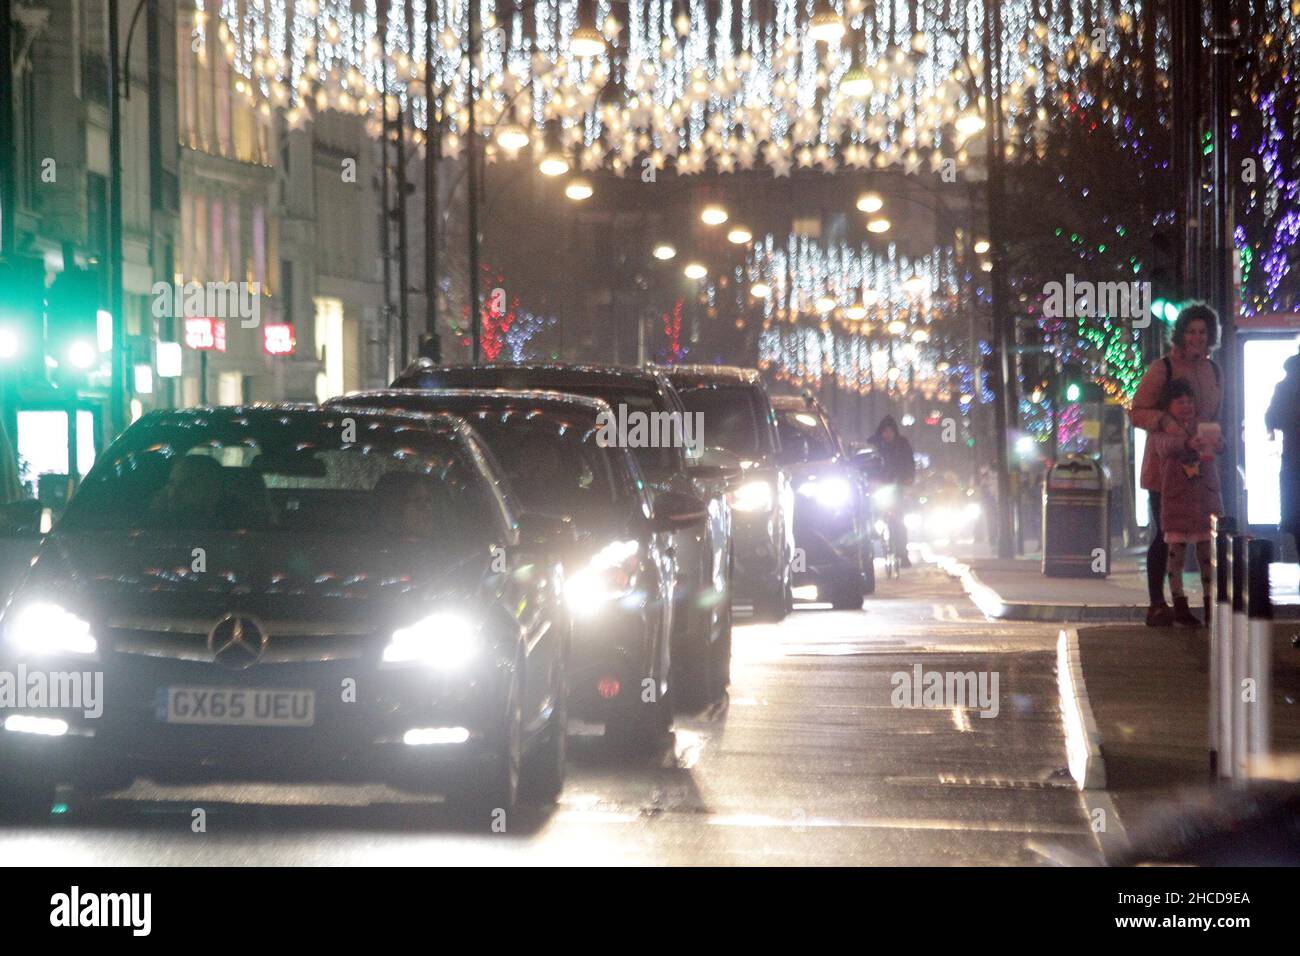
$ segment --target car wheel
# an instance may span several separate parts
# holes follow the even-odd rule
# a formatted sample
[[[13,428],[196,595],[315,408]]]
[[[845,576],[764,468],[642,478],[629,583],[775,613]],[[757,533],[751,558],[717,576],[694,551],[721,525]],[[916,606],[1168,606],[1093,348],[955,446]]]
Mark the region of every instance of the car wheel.
[[[466,812],[477,814],[486,809],[489,815],[501,810],[508,816],[517,807],[522,766],[522,735],[523,731],[522,696],[519,685],[522,663],[517,661],[511,679],[500,750],[479,773],[472,773],[453,784],[447,796],[450,803]]]
[[[729,598],[722,602],[722,613],[718,637],[714,645],[715,655],[712,668],[715,685],[716,696],[719,697],[726,692],[731,680],[731,664],[733,627],[731,606]]]
[[[620,754],[636,757],[657,754],[665,745],[672,726],[672,704],[669,693],[665,691],[652,701],[644,701],[637,695],[635,704],[625,707],[606,724],[605,737],[610,746]]]
[[[779,623],[786,617],[793,605],[792,590],[788,579],[779,578],[754,599],[754,618],[760,622],[771,623]]]
[[[526,802],[542,805],[554,804],[562,791],[565,776],[567,744],[567,686],[561,680],[557,694],[557,699],[546,728],[533,751],[523,760],[518,791]]]
[[[876,582],[874,562],[874,550],[868,546],[863,556],[862,563],[863,591],[865,597],[874,593],[876,588]]]
[[[43,821],[49,817],[55,796],[55,788],[51,783],[8,780],[0,784],[0,821],[16,823],[34,823]]]
[[[865,596],[865,590],[861,573],[854,571],[844,576],[831,587],[830,602],[835,610],[860,610]]]
[[[673,695],[678,705],[687,710],[698,710],[709,703],[712,681],[711,643],[709,639],[711,627],[705,622],[698,628],[693,628],[692,623],[698,616],[690,614],[692,601],[680,603],[677,609],[682,624],[674,624],[674,637],[670,653],[670,683],[674,690]]]

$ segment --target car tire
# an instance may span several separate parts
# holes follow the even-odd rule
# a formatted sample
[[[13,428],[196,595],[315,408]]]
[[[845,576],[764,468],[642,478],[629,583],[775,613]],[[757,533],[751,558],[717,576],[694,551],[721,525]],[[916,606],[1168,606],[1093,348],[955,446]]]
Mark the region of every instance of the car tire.
[[[781,623],[793,607],[792,589],[788,580],[779,577],[769,588],[754,598],[753,612],[755,620],[765,623]]]
[[[522,693],[519,685],[523,662],[516,662],[511,679],[502,731],[501,752],[494,755],[478,773],[471,773],[452,784],[447,795],[448,802],[457,808],[475,816],[485,811],[491,820],[496,811],[503,811],[508,817],[518,805],[523,758],[522,753],[523,720],[522,715]]]
[[[722,604],[722,616],[717,639],[714,643],[714,659],[712,663],[715,697],[719,698],[725,693],[731,682],[731,666],[733,623],[729,596]]]
[[[523,759],[519,782],[519,796],[526,802],[538,805],[551,805],[557,801],[562,791],[565,777],[567,746],[567,688],[561,680],[556,702],[546,728],[532,751]]]
[[[606,724],[605,735],[606,741],[617,753],[630,757],[642,757],[657,754],[665,745],[672,728],[672,703],[669,691],[666,691],[651,702],[642,701],[638,693],[635,705],[626,706]]]
[[[865,596],[865,589],[861,573],[854,571],[845,575],[834,583],[830,590],[830,602],[834,610],[860,610]]]
[[[674,637],[670,653],[670,684],[673,689],[673,698],[678,706],[687,711],[696,711],[707,705],[711,701],[712,673],[710,627],[692,628],[696,615],[691,614],[692,602],[686,601],[679,604],[676,611],[681,615],[681,625],[674,624]]]
[[[11,823],[37,823],[48,819],[55,798],[55,789],[52,783],[8,780],[0,784],[0,822]]]

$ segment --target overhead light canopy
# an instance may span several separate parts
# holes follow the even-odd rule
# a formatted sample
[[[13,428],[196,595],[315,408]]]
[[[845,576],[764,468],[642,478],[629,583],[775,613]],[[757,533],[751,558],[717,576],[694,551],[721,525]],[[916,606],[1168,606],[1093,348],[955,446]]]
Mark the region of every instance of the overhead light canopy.
[[[890,334],[895,335],[900,335],[906,331],[907,325],[904,321],[896,319],[888,324],[887,328]]]
[[[748,228],[742,225],[734,225],[729,231],[727,236],[728,240],[734,244],[742,245],[750,242],[753,238],[752,231]]]
[[[878,234],[887,232],[891,226],[890,220],[882,217],[878,217],[870,220],[867,225],[868,231]]]
[[[822,313],[827,313],[833,310],[837,303],[835,298],[827,294],[823,294],[816,299],[815,304],[816,309]]]
[[[708,225],[719,225],[726,222],[729,217],[725,208],[717,204],[711,204],[704,207],[700,217],[702,222]]]
[[[976,241],[973,247],[975,253],[982,255],[987,253],[990,248],[990,242],[986,239],[981,239]]]
[[[539,171],[544,175],[552,177],[563,175],[569,171],[569,163],[562,153],[551,151],[545,154],[539,164]]]
[[[752,295],[758,298],[767,298],[771,293],[771,288],[766,282],[756,282],[751,287],[750,291]]]
[[[845,26],[839,15],[827,5],[823,3],[811,18],[808,30],[809,36],[818,42],[832,43],[843,37],[845,33]]]
[[[868,310],[864,302],[858,301],[845,308],[844,312],[845,318],[855,321],[860,321],[866,318]]]
[[[496,137],[497,144],[510,152],[517,152],[529,144],[529,137],[527,131],[518,124],[511,123],[503,126],[499,130]]]
[[[606,40],[599,31],[593,27],[584,25],[576,28],[570,36],[570,51],[579,58],[590,58],[603,54],[606,49]]]
[[[565,189],[565,195],[570,199],[576,201],[582,201],[588,199],[593,195],[594,191],[593,187],[589,180],[581,177],[577,177],[569,181]]]
[[[969,136],[979,132],[985,128],[985,121],[978,113],[972,112],[963,113],[956,121],[955,126],[958,132],[965,136]]]
[[[847,96],[856,97],[868,97],[874,92],[874,82],[870,74],[860,66],[854,65],[840,79],[839,88],[840,92]]]
[[[879,211],[883,206],[883,199],[877,192],[866,192],[859,196],[856,203],[856,208],[861,211],[867,213],[873,213]]]
[[[664,261],[670,260],[676,256],[676,250],[671,244],[665,243],[660,243],[654,247],[652,254],[657,259]]]
[[[687,277],[694,280],[703,279],[707,274],[707,270],[705,266],[697,262],[692,262],[685,265],[684,272]]]

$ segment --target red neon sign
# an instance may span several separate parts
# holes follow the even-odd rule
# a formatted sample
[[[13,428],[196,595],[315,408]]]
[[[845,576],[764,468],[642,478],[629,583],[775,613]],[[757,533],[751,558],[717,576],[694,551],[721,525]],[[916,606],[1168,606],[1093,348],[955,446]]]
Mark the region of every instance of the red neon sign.
[[[207,318],[186,318],[184,338],[187,347],[197,350],[214,350],[222,352],[226,352],[226,329],[224,320]]]
[[[296,346],[296,339],[293,326],[289,324],[277,323],[263,325],[264,337],[263,347],[265,352],[270,355],[288,355],[294,353]]]

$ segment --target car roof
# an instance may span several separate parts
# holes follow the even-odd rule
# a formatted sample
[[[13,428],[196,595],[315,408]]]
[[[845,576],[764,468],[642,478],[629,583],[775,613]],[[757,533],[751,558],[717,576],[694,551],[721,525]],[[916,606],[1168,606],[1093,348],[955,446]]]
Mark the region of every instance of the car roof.
[[[425,389],[392,388],[366,390],[331,399],[326,404],[330,406],[364,404],[367,399],[394,399],[410,402],[413,409],[424,403],[431,405],[453,404],[459,407],[478,406],[486,404],[505,406],[529,405],[540,408],[544,411],[567,412],[582,410],[595,415],[610,411],[608,403],[599,398],[539,389]]]
[[[632,366],[558,363],[498,363],[438,365],[427,359],[419,359],[404,370],[393,383],[393,388],[417,388],[438,387],[436,381],[431,385],[422,385],[420,380],[444,374],[453,377],[481,373],[486,377],[507,376],[511,373],[518,373],[524,378],[545,375],[551,390],[562,390],[564,380],[568,378],[575,383],[632,385],[639,384],[655,387],[661,380],[659,370]]]
[[[660,368],[674,383],[683,380],[703,383],[710,382],[752,385],[762,384],[758,371],[754,369],[734,366],[712,365],[680,365]]]
[[[804,410],[815,409],[816,405],[807,396],[797,395],[774,395],[770,397],[772,407],[778,410]]]
[[[245,417],[266,418],[291,416],[309,422],[334,422],[346,417],[363,417],[420,423],[434,428],[455,431],[465,426],[463,420],[453,414],[423,412],[404,409],[379,407],[349,407],[345,410],[330,406],[304,402],[283,402],[225,406],[201,406],[173,409],[159,409],[145,413],[134,425],[155,424],[166,421],[219,417],[225,419]]]

